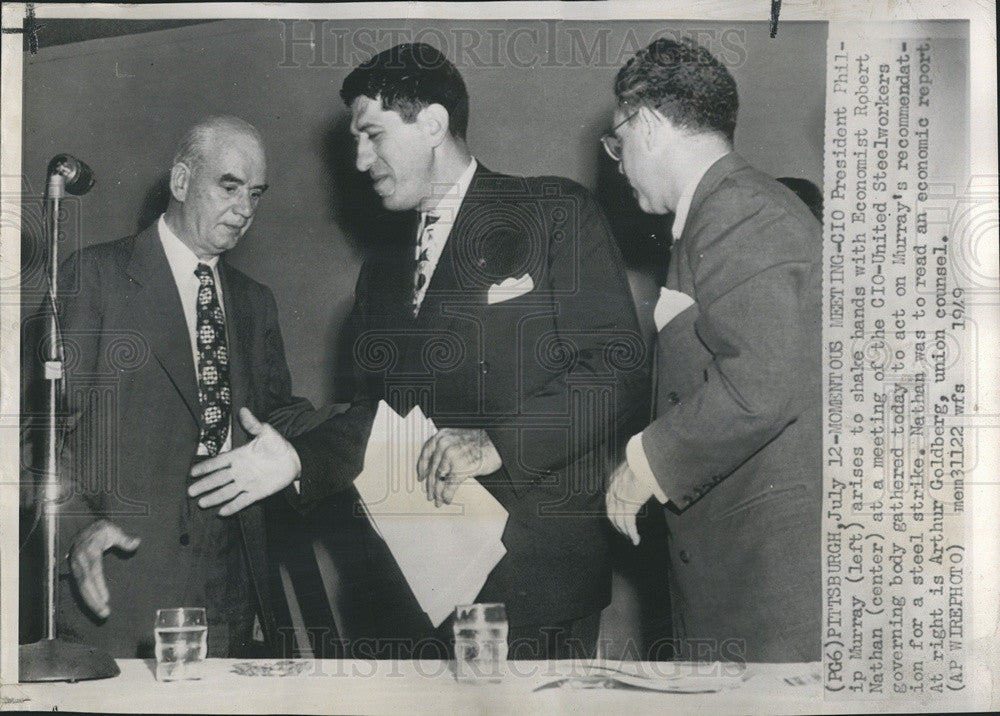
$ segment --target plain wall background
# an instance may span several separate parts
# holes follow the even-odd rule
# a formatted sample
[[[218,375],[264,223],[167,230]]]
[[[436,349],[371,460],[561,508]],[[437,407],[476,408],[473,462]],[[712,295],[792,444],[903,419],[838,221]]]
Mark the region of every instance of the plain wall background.
[[[338,207],[340,195],[365,198],[346,135],[347,112],[337,93],[354,60],[395,44],[389,30],[411,30],[412,36],[439,44],[460,66],[471,96],[470,145],[479,160],[494,170],[524,175],[555,174],[569,177],[600,193],[611,213],[639,213],[596,140],[609,124],[613,109],[612,81],[619,65],[654,36],[687,33],[699,38],[732,67],[742,99],[736,146],[753,165],[776,176],[799,176],[821,184],[825,23],[782,23],[778,40],[768,38],[766,23],[563,22],[367,21],[284,24],[281,20],[229,21],[61,45],[25,56],[23,170],[26,207],[25,286],[30,292],[37,284],[40,203],[47,161],[58,152],[69,152],[91,165],[99,182],[79,203],[80,239],[85,245],[134,233],[150,217],[158,178],[168,169],[176,142],[187,127],[205,114],[237,114],[259,127],[269,149],[269,188],[251,229],[229,257],[234,265],[273,288],[278,304],[296,392],[320,403],[334,395],[337,335],[350,304],[361,257],[361,237],[349,235],[350,218]],[[300,43],[289,47],[284,36],[290,26],[296,38],[318,37],[317,52]],[[628,250],[637,236],[618,236],[633,265],[643,261]],[[544,53],[555,36],[555,61]],[[635,222],[617,222],[629,233]],[[68,249],[78,239],[69,232]]]
[[[251,229],[229,257],[233,264],[275,291],[295,392],[319,404],[337,396],[338,334],[349,307],[365,244],[357,223],[373,199],[364,179],[353,170],[353,143],[345,131],[349,114],[337,95],[343,79],[356,62],[401,40],[395,30],[437,45],[459,65],[471,95],[470,144],[478,159],[493,170],[525,175],[554,174],[570,177],[595,191],[608,211],[629,264],[640,317],[648,327],[657,288],[652,278],[665,260],[661,219],[642,216],[597,140],[609,126],[614,106],[612,83],[619,66],[656,36],[694,36],[728,64],[738,83],[741,105],[736,147],[754,166],[773,175],[801,177],[822,185],[826,23],[781,23],[778,39],[769,39],[767,23],[464,21],[340,21],[284,23],[276,20],[233,20],[64,44],[25,55],[23,135],[23,311],[31,311],[41,299],[41,196],[47,162],[57,153],[69,152],[91,165],[99,181],[89,195],[66,203],[69,230],[61,252],[134,233],[155,217],[164,197],[159,182],[168,169],[176,143],[187,127],[205,114],[237,114],[260,128],[268,148],[270,184]],[[635,590],[646,591],[654,601],[659,585],[635,565],[655,565],[658,555],[622,549],[623,571],[616,576],[615,601],[605,613],[604,634],[630,637],[658,613],[644,613]],[[286,43],[289,27],[299,39],[314,33],[318,47]],[[660,243],[645,238],[659,232]]]

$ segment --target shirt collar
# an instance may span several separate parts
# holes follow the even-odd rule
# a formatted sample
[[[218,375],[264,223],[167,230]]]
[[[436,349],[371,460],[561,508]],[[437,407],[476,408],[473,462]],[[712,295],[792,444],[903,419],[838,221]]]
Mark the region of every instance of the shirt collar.
[[[206,260],[199,259],[197,255],[171,230],[165,219],[165,215],[161,215],[157,223],[157,227],[161,243],[172,271],[176,277],[192,275],[200,262],[206,264],[215,270],[219,259],[218,255]]]
[[[436,215],[439,221],[448,224],[453,224],[458,211],[467,192],[478,166],[477,160],[473,157],[470,162],[457,181],[441,194],[434,194],[437,200],[433,207],[421,213],[422,218],[428,214]]]
[[[693,199],[698,186],[703,178],[709,167],[707,165],[700,173],[692,178],[681,193],[675,213],[671,231],[674,241],[680,240]]]
[[[680,240],[686,223],[693,199],[698,187],[709,170],[723,157],[731,153],[731,151],[723,154],[714,160],[704,165],[700,172],[692,177],[681,193],[675,213],[671,231],[674,241]]]

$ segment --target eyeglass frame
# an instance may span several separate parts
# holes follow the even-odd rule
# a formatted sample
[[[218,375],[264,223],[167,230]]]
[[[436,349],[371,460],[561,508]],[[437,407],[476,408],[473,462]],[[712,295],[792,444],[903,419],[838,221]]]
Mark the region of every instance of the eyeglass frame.
[[[621,162],[621,138],[614,134],[615,131],[626,124],[639,114],[641,107],[631,114],[626,118],[612,127],[608,132],[601,135],[600,140],[606,152],[611,159],[616,162]],[[613,149],[608,142],[614,142],[617,146],[617,150]]]

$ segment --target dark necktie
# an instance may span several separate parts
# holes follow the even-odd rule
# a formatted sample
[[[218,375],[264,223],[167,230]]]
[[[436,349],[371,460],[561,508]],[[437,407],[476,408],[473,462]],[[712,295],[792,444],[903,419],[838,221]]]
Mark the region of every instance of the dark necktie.
[[[229,365],[225,321],[216,289],[213,271],[208,265],[199,263],[195,271],[200,283],[197,300],[197,323],[198,371],[199,403],[202,413],[200,441],[207,449],[210,456],[216,455],[226,442],[231,414],[231,399],[229,379]]]

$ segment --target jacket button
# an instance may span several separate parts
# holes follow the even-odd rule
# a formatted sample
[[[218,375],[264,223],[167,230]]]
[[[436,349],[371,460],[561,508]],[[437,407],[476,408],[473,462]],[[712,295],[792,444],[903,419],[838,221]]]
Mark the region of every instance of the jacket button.
[[[679,557],[682,562],[686,564],[690,561],[688,553],[684,550],[679,550]]]
[[[490,369],[490,365],[488,361],[479,361],[480,373],[484,374],[488,373]]]
[[[190,543],[190,537],[188,533],[184,533],[180,535],[179,541],[182,546],[188,546]]]
[[[679,404],[680,400],[679,396],[675,391],[671,391],[667,397],[668,401],[671,405],[675,405]]]

